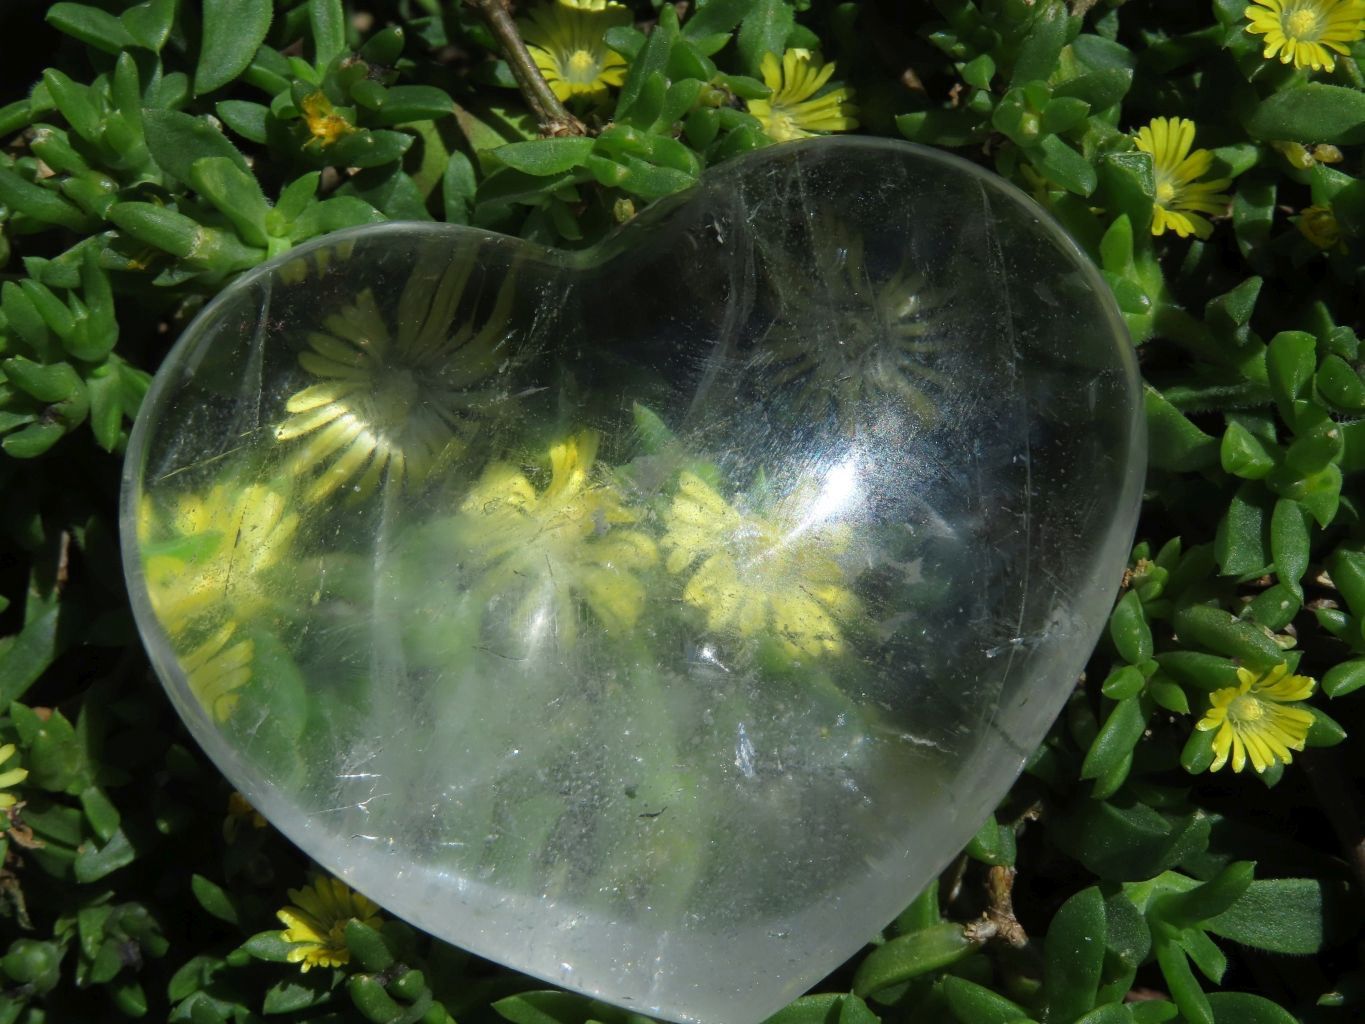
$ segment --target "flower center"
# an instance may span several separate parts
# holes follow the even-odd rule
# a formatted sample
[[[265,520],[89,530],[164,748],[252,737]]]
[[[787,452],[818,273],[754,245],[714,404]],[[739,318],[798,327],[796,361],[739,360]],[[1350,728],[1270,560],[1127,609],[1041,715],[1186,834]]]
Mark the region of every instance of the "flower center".
[[[595,81],[598,74],[598,63],[593,53],[584,49],[577,49],[570,54],[567,61],[565,78],[578,84],[590,84]]]
[[[1176,186],[1163,176],[1158,174],[1155,189],[1155,202],[1161,206],[1168,206],[1176,199],[1177,191]]]
[[[406,368],[394,368],[376,391],[374,425],[388,432],[399,429],[406,425],[420,397],[420,387],[413,372]]]
[[[1284,16],[1283,23],[1285,34],[1292,39],[1315,41],[1319,33],[1318,16],[1312,7],[1301,7],[1288,13]]]
[[[1249,694],[1243,694],[1233,699],[1228,706],[1227,716],[1235,723],[1244,725],[1257,723],[1264,716],[1265,712],[1262,701],[1258,698]]]

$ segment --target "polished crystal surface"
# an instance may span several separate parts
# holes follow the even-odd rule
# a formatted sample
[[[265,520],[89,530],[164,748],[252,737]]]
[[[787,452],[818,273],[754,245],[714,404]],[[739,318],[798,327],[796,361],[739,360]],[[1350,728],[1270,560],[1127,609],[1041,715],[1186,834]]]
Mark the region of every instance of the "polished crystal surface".
[[[236,281],[190,325],[159,373],[136,426],[127,462],[122,524],[129,586],[145,642],[175,706],[222,771],[271,821],[324,867],[421,929],[551,982],[680,1022],[755,1024],[853,953],[947,863],[1001,798],[1074,684],[1107,616],[1133,532],[1143,459],[1135,358],[1103,281],[1073,243],[1029,199],[974,165],[905,143],[828,139],[773,147],[708,172],[696,190],[651,210],[590,251],[567,254],[462,227],[402,223],[354,229],[299,248]]]

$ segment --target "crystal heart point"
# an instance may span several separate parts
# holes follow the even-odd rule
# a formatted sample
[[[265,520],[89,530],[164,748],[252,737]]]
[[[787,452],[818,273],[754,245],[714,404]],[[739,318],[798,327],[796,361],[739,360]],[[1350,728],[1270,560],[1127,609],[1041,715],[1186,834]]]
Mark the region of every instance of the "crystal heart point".
[[[593,249],[567,254],[469,228],[402,223],[352,230],[297,249],[233,282],[186,330],[149,392],[128,453],[123,514],[129,584],[140,628],[167,691],[197,740],[252,804],[323,867],[403,919],[480,955],[646,1014],[707,1024],[756,1024],[853,953],[946,864],[1004,793],[1066,697],[1106,618],[1134,526],[1143,456],[1135,359],[1103,280],[1071,241],[1022,194],[967,163],[906,144],[850,139],[778,146],[710,171],[695,191],[655,208]]]

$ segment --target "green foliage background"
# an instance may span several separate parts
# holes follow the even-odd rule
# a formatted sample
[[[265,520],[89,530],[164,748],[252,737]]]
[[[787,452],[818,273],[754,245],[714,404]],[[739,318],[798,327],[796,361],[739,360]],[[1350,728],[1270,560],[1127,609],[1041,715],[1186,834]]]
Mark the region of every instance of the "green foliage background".
[[[687,188],[707,166],[768,142],[742,101],[762,97],[761,57],[796,45],[820,51],[856,90],[863,130],[950,148],[1011,178],[1054,212],[1102,267],[1140,348],[1152,457],[1138,547],[1106,640],[1016,789],[942,878],[854,960],[773,1021],[1103,1024],[1348,1022],[1365,1018],[1359,923],[1365,840],[1359,809],[1365,645],[1365,394],[1359,338],[1365,100],[1356,52],[1314,75],[1263,58],[1238,0],[1169,4],[1040,0],[632,2],[637,24],[609,35],[630,70],[607,106],[581,111],[588,133],[542,140],[486,23],[455,0],[105,0],[18,8],[5,39],[10,75],[25,65],[24,38],[61,43],[0,105],[0,702],[0,737],[27,771],[0,842],[0,1022],[102,1021],[144,1016],[175,1021],[623,1022],[640,1018],[544,987],[389,922],[378,930],[351,923],[347,968],[298,972],[273,917],[310,868],[278,835],[226,814],[228,789],[181,730],[143,658],[122,590],[114,514],[122,448],[150,374],[187,320],[234,274],[328,230],[394,217],[468,223],[568,247],[590,245],[649,201]],[[1211,734],[1192,730],[1213,692],[1283,661],[1320,680],[1307,752],[1262,774],[1209,773]],[[1234,199],[1208,240],[1151,236],[1154,168],[1131,135],[1155,116],[1192,117]],[[1327,207],[1340,234],[1323,250],[1298,225],[1302,209]],[[319,91],[346,123],[334,139],[317,139],[306,116]]]

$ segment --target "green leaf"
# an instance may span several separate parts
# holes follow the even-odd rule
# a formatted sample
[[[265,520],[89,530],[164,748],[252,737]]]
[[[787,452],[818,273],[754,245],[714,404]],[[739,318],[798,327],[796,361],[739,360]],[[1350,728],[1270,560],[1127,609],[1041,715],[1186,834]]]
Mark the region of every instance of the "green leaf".
[[[1321,690],[1331,698],[1339,698],[1365,686],[1365,660],[1357,659],[1336,664],[1324,674],[1321,680]]]
[[[293,975],[277,982],[266,989],[262,1003],[262,1014],[271,1015],[295,1013],[326,1002],[331,998],[331,981],[326,972],[319,970],[307,974]]]
[[[145,1],[127,9],[120,15],[120,19],[134,41],[149,50],[159,53],[169,36],[173,26],[179,0],[143,0]]]
[[[1015,1024],[1028,1019],[1028,1014],[1023,1008],[988,988],[967,979],[948,974],[944,976],[941,983],[944,996],[950,1010],[961,1024]]]
[[[1218,992],[1208,995],[1208,1003],[1213,1015],[1213,1024],[1298,1024],[1299,1019],[1278,1005],[1261,996],[1247,993]]]
[[[583,166],[595,144],[593,139],[576,137],[564,137],[525,142],[510,143],[491,152],[507,166],[524,173],[536,176],[546,176],[560,174]]]
[[[1036,146],[1026,149],[1027,155],[1039,172],[1069,191],[1081,196],[1088,196],[1096,189],[1097,179],[1094,167],[1078,152],[1055,135],[1045,135]]]
[[[368,168],[378,167],[398,161],[413,144],[415,137],[407,133],[387,130],[370,130],[355,132],[344,137],[328,149],[328,162],[335,165]]]
[[[273,7],[271,0],[204,0],[200,54],[194,77],[194,89],[197,96],[213,91],[233,81],[249,66],[268,33],[272,21]]]
[[[618,120],[628,117],[652,76],[665,74],[671,52],[679,33],[676,11],[670,4],[660,8],[659,20],[649,34],[640,55],[631,63],[617,102],[616,116]]]
[[[759,0],[704,0],[684,25],[683,34],[687,39],[700,39],[707,36],[730,32],[756,7]]]
[[[1336,746],[1343,742],[1348,737],[1344,727],[1324,711],[1318,708],[1310,708],[1313,719],[1306,738],[1306,746],[1311,748]]]
[[[1101,111],[1120,102],[1131,87],[1133,76],[1132,70],[1128,68],[1108,68],[1086,73],[1061,83],[1054,89],[1053,97],[1068,97],[1080,99],[1087,103],[1092,111]]]
[[[1140,600],[1136,592],[1131,591],[1118,601],[1110,618],[1109,629],[1111,637],[1120,656],[1131,665],[1139,665],[1153,656],[1153,638]]]
[[[135,857],[135,851],[123,830],[119,829],[109,841],[98,847],[90,843],[84,843],[78,850],[74,865],[74,872],[77,881],[83,883],[94,882],[131,863]]]
[[[1115,669],[1104,681],[1101,686],[1101,693],[1113,700],[1118,701],[1135,696],[1142,692],[1147,681],[1140,670],[1130,664]]]
[[[241,100],[222,100],[215,105],[215,112],[228,128],[249,141],[264,145],[268,138],[268,126],[269,108],[263,104]]]
[[[1144,397],[1149,436],[1149,461],[1155,468],[1182,473],[1194,472],[1215,465],[1219,456],[1219,444],[1217,440],[1201,430],[1154,388],[1145,386]]]
[[[222,888],[201,875],[193,874],[191,878],[191,887],[194,897],[203,909],[213,916],[235,926],[240,924],[239,913],[231,898]]]
[[[21,698],[27,690],[52,663],[65,647],[67,642],[59,626],[60,605],[54,603],[45,606],[25,624],[19,634],[0,640],[0,707],[9,707],[12,702]]]
[[[7,206],[40,222],[66,228],[81,233],[91,230],[95,226],[93,221],[77,207],[52,190],[28,181],[4,166],[0,166],[0,206]]]
[[[90,88],[76,82],[58,70],[49,68],[43,72],[43,82],[57,108],[77,135],[88,141],[95,141],[100,138],[103,119],[102,111],[96,104]]]
[[[116,56],[121,50],[136,44],[119,18],[100,8],[78,3],[58,2],[48,8],[45,18],[54,27],[93,48]]]
[[[1128,1006],[1120,1003],[1110,1003],[1097,1007],[1074,1020],[1074,1024],[1132,1024],[1133,1018]]]
[[[261,931],[245,941],[240,948],[254,959],[276,963],[284,963],[288,961],[288,955],[293,948],[293,944],[284,940],[281,929]]]
[[[761,64],[764,56],[770,53],[775,55],[780,59],[784,53],[787,39],[795,25],[794,10],[786,0],[757,0],[751,12],[742,20],[737,38],[737,45],[744,71],[751,76],[759,77]]]
[[[240,170],[231,160],[221,157],[207,157],[194,162],[190,170],[190,184],[231,221],[239,236],[249,245],[264,247],[269,243],[266,222],[270,208],[255,177]]]
[[[361,970],[371,972],[387,971],[395,961],[393,954],[380,932],[357,919],[352,919],[346,923],[344,932],[346,945]]]
[[[978,943],[967,937],[962,925],[948,921],[893,939],[872,951],[861,963],[853,978],[853,992],[865,996],[949,965],[961,959],[978,948]]]
[[[1230,474],[1248,480],[1263,479],[1276,465],[1275,459],[1261,439],[1253,435],[1237,420],[1229,420],[1220,447],[1220,459],[1223,469]]]
[[[346,50],[346,22],[342,0],[308,0],[309,21],[314,45],[314,63],[319,68],[325,68],[338,56]]]
[[[1365,142],[1365,94],[1357,89],[1315,82],[1294,87],[1279,89],[1262,101],[1246,122],[1246,129],[1253,138],[1265,141],[1288,140],[1306,143],[1353,144]]]
[[[1342,358],[1335,354],[1329,354],[1322,362],[1317,371],[1316,382],[1319,393],[1330,402],[1339,408],[1354,412],[1365,410],[1365,384],[1358,373]]]
[[[477,191],[477,177],[473,164],[464,153],[457,150],[450,154],[442,179],[442,198],[446,222],[457,224],[470,224],[474,199]]]
[[[111,839],[121,824],[121,816],[110,800],[98,786],[90,785],[81,792],[80,799],[86,819],[99,839],[106,842]]]
[[[1272,563],[1270,544],[1270,525],[1273,496],[1257,485],[1246,482],[1235,493],[1217,530],[1214,548],[1215,556],[1223,574],[1242,578],[1262,574]]]
[[[1299,583],[1307,569],[1310,556],[1310,546],[1311,538],[1308,513],[1300,503],[1282,497],[1275,504],[1271,519],[1270,534],[1271,550],[1280,582],[1290,587],[1295,594],[1301,597],[1302,592]]]
[[[418,121],[437,120],[454,114],[455,106],[450,95],[440,88],[423,85],[396,85],[385,90],[382,105],[379,112],[381,123],[388,125],[405,124]]]
[[[1105,950],[1106,910],[1103,894],[1094,885],[1073,895],[1059,908],[1048,928],[1044,948],[1046,965],[1043,986],[1048,1021],[1071,1021],[1093,1006],[1100,981]]]
[[[1247,893],[1254,879],[1254,862],[1240,861],[1228,865],[1212,879],[1184,892],[1169,892],[1156,895],[1149,909],[1149,913],[1180,929],[1191,928],[1225,912]]]
[[[836,992],[814,995],[809,995],[799,998],[766,1020],[763,1024],[838,1024],[844,996]]]
[[[1191,970],[1184,951],[1173,941],[1168,940],[1155,943],[1156,958],[1169,992],[1187,1024],[1215,1024],[1208,999]]]
[[[1121,785],[1126,772],[1120,767],[1123,761],[1131,757],[1135,746],[1145,730],[1149,709],[1139,697],[1129,697],[1116,704],[1091,744],[1081,768],[1080,779],[1104,779],[1103,783],[1097,787],[1096,797],[1107,797]]]
[[[1206,923],[1206,927],[1217,935],[1254,948],[1285,954],[1310,955],[1347,938],[1351,932],[1349,902],[1342,884],[1317,878],[1255,880],[1232,905]]]
[[[1037,5],[1030,29],[1018,52],[1010,79],[1012,85],[1021,86],[1029,82],[1047,80],[1056,68],[1061,52],[1067,41],[1070,24],[1065,4],[1058,0],[1045,0]]]
[[[1239,660],[1254,670],[1265,671],[1285,661],[1284,652],[1265,631],[1218,608],[1207,605],[1192,605],[1175,612],[1173,621],[1177,634],[1186,642],[1192,641],[1216,653]]]
[[[168,174],[182,182],[189,183],[191,167],[198,160],[210,157],[225,157],[246,174],[252,173],[244,157],[223,134],[206,117],[195,117],[179,111],[147,108],[142,112],[148,148],[159,167]]]
[[[1317,341],[1313,335],[1303,331],[1282,331],[1273,338],[1267,350],[1266,361],[1269,382],[1273,396],[1284,420],[1293,427],[1298,421],[1299,415],[1295,402],[1308,397],[1317,363],[1316,351]]]
[[[583,996],[561,991],[532,991],[502,999],[492,1004],[492,1008],[502,1017],[516,1024],[613,1024],[655,1024],[647,1018]]]
[[[1012,865],[1016,854],[1014,831],[1008,827],[1001,827],[993,814],[986,820],[965,849],[966,853],[974,859],[990,865]]]
[[[1210,824],[1203,812],[1180,816],[1167,816],[1144,804],[1136,803],[1129,807],[1120,807],[1105,801],[1081,800],[1059,819],[1051,834],[1058,847],[1106,881],[1128,881],[1149,878],[1177,864],[1192,853],[1203,849],[1208,843]]]

